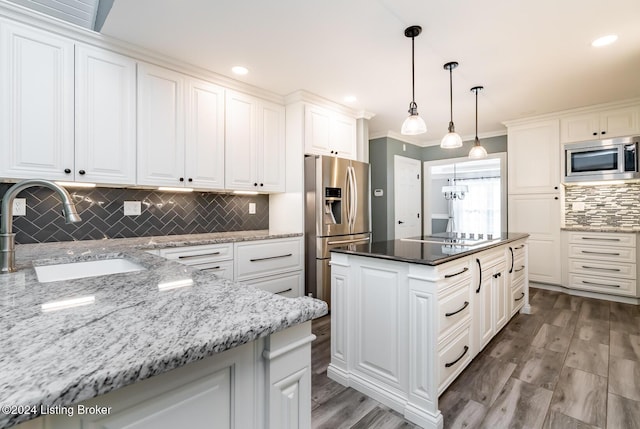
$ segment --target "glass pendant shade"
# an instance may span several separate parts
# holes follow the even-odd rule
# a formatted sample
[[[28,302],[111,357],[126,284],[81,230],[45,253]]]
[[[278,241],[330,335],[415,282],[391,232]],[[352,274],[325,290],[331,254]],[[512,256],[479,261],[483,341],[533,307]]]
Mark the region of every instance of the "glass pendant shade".
[[[415,112],[406,118],[402,125],[401,134],[406,135],[416,135],[424,133],[428,130],[423,119]]]
[[[488,154],[487,153],[486,149],[482,146],[480,144],[479,140],[476,138],[474,145],[471,149],[468,156],[471,159],[482,159],[486,158]]]
[[[461,147],[464,146],[461,137],[457,133],[453,132],[448,132],[443,138],[440,145],[441,148],[450,149]]]

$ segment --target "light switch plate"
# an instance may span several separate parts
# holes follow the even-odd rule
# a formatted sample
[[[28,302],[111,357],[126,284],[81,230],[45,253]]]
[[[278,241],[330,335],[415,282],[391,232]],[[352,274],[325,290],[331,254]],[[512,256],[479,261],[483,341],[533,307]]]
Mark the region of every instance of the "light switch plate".
[[[26,198],[15,198],[13,202],[13,215],[16,216],[25,216],[26,214]]]
[[[127,216],[136,216],[141,214],[141,202],[139,201],[124,201],[124,215]]]
[[[249,214],[256,214],[256,203],[249,203]]]

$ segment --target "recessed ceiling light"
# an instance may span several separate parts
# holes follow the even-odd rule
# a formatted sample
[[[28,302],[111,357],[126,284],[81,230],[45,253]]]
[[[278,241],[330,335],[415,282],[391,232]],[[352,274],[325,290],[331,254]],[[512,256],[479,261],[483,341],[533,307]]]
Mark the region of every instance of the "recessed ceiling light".
[[[344,102],[351,103],[352,103],[358,100],[357,99],[356,96],[352,95],[348,95],[343,98]]]
[[[248,74],[248,69],[242,66],[236,66],[232,67],[232,72],[238,75],[244,75]]]
[[[592,44],[593,47],[599,47],[608,45],[614,43],[618,38],[618,36],[614,34],[610,35],[607,35],[599,38],[593,41]]]

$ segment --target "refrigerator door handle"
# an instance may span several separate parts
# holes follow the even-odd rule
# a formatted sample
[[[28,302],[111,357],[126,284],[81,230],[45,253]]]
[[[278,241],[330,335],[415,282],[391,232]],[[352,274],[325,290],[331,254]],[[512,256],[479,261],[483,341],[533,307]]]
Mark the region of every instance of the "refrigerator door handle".
[[[355,223],[358,209],[357,180],[354,166],[350,166],[352,179],[351,183],[352,189],[352,197],[353,201],[352,208],[353,206],[352,223],[351,228],[355,230]]]
[[[347,214],[347,224],[349,228],[349,232],[351,232],[352,226],[352,215],[353,211],[352,202],[353,202],[352,197],[352,187],[351,182],[352,184],[351,170],[350,166],[347,166],[346,173],[346,178],[345,191],[347,195],[345,195],[346,208]]]

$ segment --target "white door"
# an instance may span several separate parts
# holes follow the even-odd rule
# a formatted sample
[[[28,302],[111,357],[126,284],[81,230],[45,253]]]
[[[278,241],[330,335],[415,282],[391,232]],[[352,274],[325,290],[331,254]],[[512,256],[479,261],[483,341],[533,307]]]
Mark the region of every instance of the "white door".
[[[70,40],[24,26],[0,22],[0,142],[2,149],[0,160],[0,175],[4,178],[29,178],[36,177],[61,180],[72,180],[74,164],[74,45]]]
[[[394,194],[395,216],[394,220],[395,228],[395,239],[420,236],[421,234],[421,161],[415,159],[394,155]]]
[[[135,60],[112,52],[84,45],[77,45],[76,50],[76,97],[75,180],[107,184],[135,184],[136,180],[136,65]]]
[[[186,186],[201,189],[224,189],[224,143],[224,88],[211,83],[195,79],[189,79],[187,86],[185,163],[185,172]]]
[[[225,188],[232,190],[243,190],[258,191],[257,170],[256,166],[257,154],[256,115],[256,100],[252,97],[245,94],[230,91],[226,91],[225,144]]]
[[[137,184],[157,186],[184,186],[184,146],[185,142],[184,127],[184,96],[185,76],[179,73],[153,65],[138,63],[138,142],[137,159],[138,163]]]

